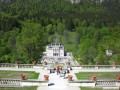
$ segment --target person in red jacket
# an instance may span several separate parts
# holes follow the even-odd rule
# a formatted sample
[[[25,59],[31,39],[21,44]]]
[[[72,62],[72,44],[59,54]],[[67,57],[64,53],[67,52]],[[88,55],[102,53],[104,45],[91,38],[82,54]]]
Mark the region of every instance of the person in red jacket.
[[[57,66],[56,68],[57,72],[57,76],[58,75],[60,71],[58,70],[60,70],[60,66]]]

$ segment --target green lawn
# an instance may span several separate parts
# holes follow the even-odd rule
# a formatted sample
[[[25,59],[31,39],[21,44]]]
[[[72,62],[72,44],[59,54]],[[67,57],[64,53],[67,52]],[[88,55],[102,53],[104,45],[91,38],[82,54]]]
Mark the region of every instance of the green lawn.
[[[23,87],[21,88],[0,88],[0,90],[37,90],[37,87]]]
[[[90,80],[90,76],[92,75],[96,75],[98,81],[99,80],[116,80],[116,75],[119,74],[120,74],[120,72],[79,72],[81,73],[76,73],[77,79],[80,80]]]
[[[32,71],[7,71],[3,70],[5,71],[1,70],[0,73],[0,78],[13,78],[11,79],[15,78],[13,79],[19,79],[21,74],[22,74],[26,76],[26,79],[38,79],[39,73],[36,73]]]
[[[101,88],[91,88],[85,87],[81,87],[80,86],[81,90],[104,90]]]

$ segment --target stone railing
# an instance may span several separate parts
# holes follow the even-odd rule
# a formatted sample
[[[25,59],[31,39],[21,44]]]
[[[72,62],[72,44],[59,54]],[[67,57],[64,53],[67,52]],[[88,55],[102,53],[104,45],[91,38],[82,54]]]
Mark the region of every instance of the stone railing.
[[[0,87],[21,87],[21,80],[8,79],[0,79]]]
[[[47,86],[48,85],[48,81],[32,80],[31,78],[31,80],[27,80],[15,79],[0,79],[0,87],[18,87],[31,86]]]
[[[103,86],[112,87],[116,86],[120,87],[120,81],[118,80],[119,81],[115,80],[97,80],[95,85],[98,87],[105,87]]]
[[[18,65],[16,64],[3,63],[0,63],[0,68],[8,68],[6,67],[10,68],[14,68]]]
[[[112,70],[117,69],[115,70],[120,70],[120,65],[115,65],[117,66],[111,65],[83,65],[79,66],[71,66],[73,70],[90,70],[94,69],[103,70]],[[52,63],[48,63],[47,65],[38,64],[32,65],[34,64],[16,64],[4,63],[0,63],[0,68],[39,68],[43,67],[43,66],[48,68],[49,70],[51,67],[52,66],[56,66]],[[65,65],[65,63],[59,63],[59,65],[64,67]]]
[[[33,64],[18,64],[18,68],[33,68]]]
[[[48,86],[48,81],[44,81],[36,80],[22,80],[21,82],[21,86]]]
[[[105,69],[120,69],[120,65],[112,66],[114,65],[82,65],[80,66],[70,66],[74,69],[79,69],[77,70],[81,69],[84,70],[85,69],[89,70],[90,69],[100,69],[98,70],[102,69],[100,70]]]
[[[95,82],[91,80],[74,80],[76,81],[72,80],[74,81],[68,81],[68,85],[71,86],[75,86],[88,87],[95,87]]]
[[[90,87],[120,87],[120,81],[118,80],[95,80],[97,81],[89,80],[75,80],[77,81],[72,80],[74,81],[69,81],[69,85],[72,86],[77,86]]]
[[[48,64],[43,66],[46,67],[47,67],[48,71],[50,69],[54,69],[57,65],[58,67],[58,65],[63,67],[64,69],[66,65],[64,64],[66,63],[46,63]]]
[[[31,68],[43,66],[40,64],[35,64],[37,65],[29,64],[14,64],[4,63],[0,63],[0,68]]]

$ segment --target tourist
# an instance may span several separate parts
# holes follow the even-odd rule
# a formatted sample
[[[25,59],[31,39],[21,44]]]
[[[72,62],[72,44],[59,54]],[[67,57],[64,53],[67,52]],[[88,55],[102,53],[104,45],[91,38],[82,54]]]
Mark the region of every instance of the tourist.
[[[70,67],[70,70],[72,70],[72,67]]]
[[[57,76],[60,72],[59,69],[60,71],[60,66],[57,66],[56,68],[57,72]]]
[[[50,75],[52,73],[52,69],[50,69]]]
[[[64,70],[63,75],[64,75],[64,79],[65,79],[66,71],[67,70]]]
[[[55,71],[56,69],[57,68],[52,69]]]
[[[67,70],[67,74],[71,73],[70,72],[68,68]]]
[[[60,67],[60,70],[62,70],[62,67]]]
[[[60,77],[62,77],[63,71],[62,70],[58,70],[60,71]]]

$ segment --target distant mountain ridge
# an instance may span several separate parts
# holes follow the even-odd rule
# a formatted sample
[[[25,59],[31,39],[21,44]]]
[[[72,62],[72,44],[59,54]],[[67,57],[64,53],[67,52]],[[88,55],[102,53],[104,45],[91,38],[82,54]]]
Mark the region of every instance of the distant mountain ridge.
[[[92,2],[101,3],[105,1],[110,1],[108,0],[91,0]],[[84,0],[69,0],[73,3],[78,3]],[[120,0],[115,0],[118,1],[119,1],[120,4]]]
[[[3,2],[15,2],[20,1],[22,0],[0,0]],[[93,3],[93,1],[97,3],[101,3],[105,1],[110,1],[108,0],[91,0]],[[66,0],[69,1],[73,3],[78,3],[84,0]],[[118,1],[120,4],[120,0],[115,0]]]

